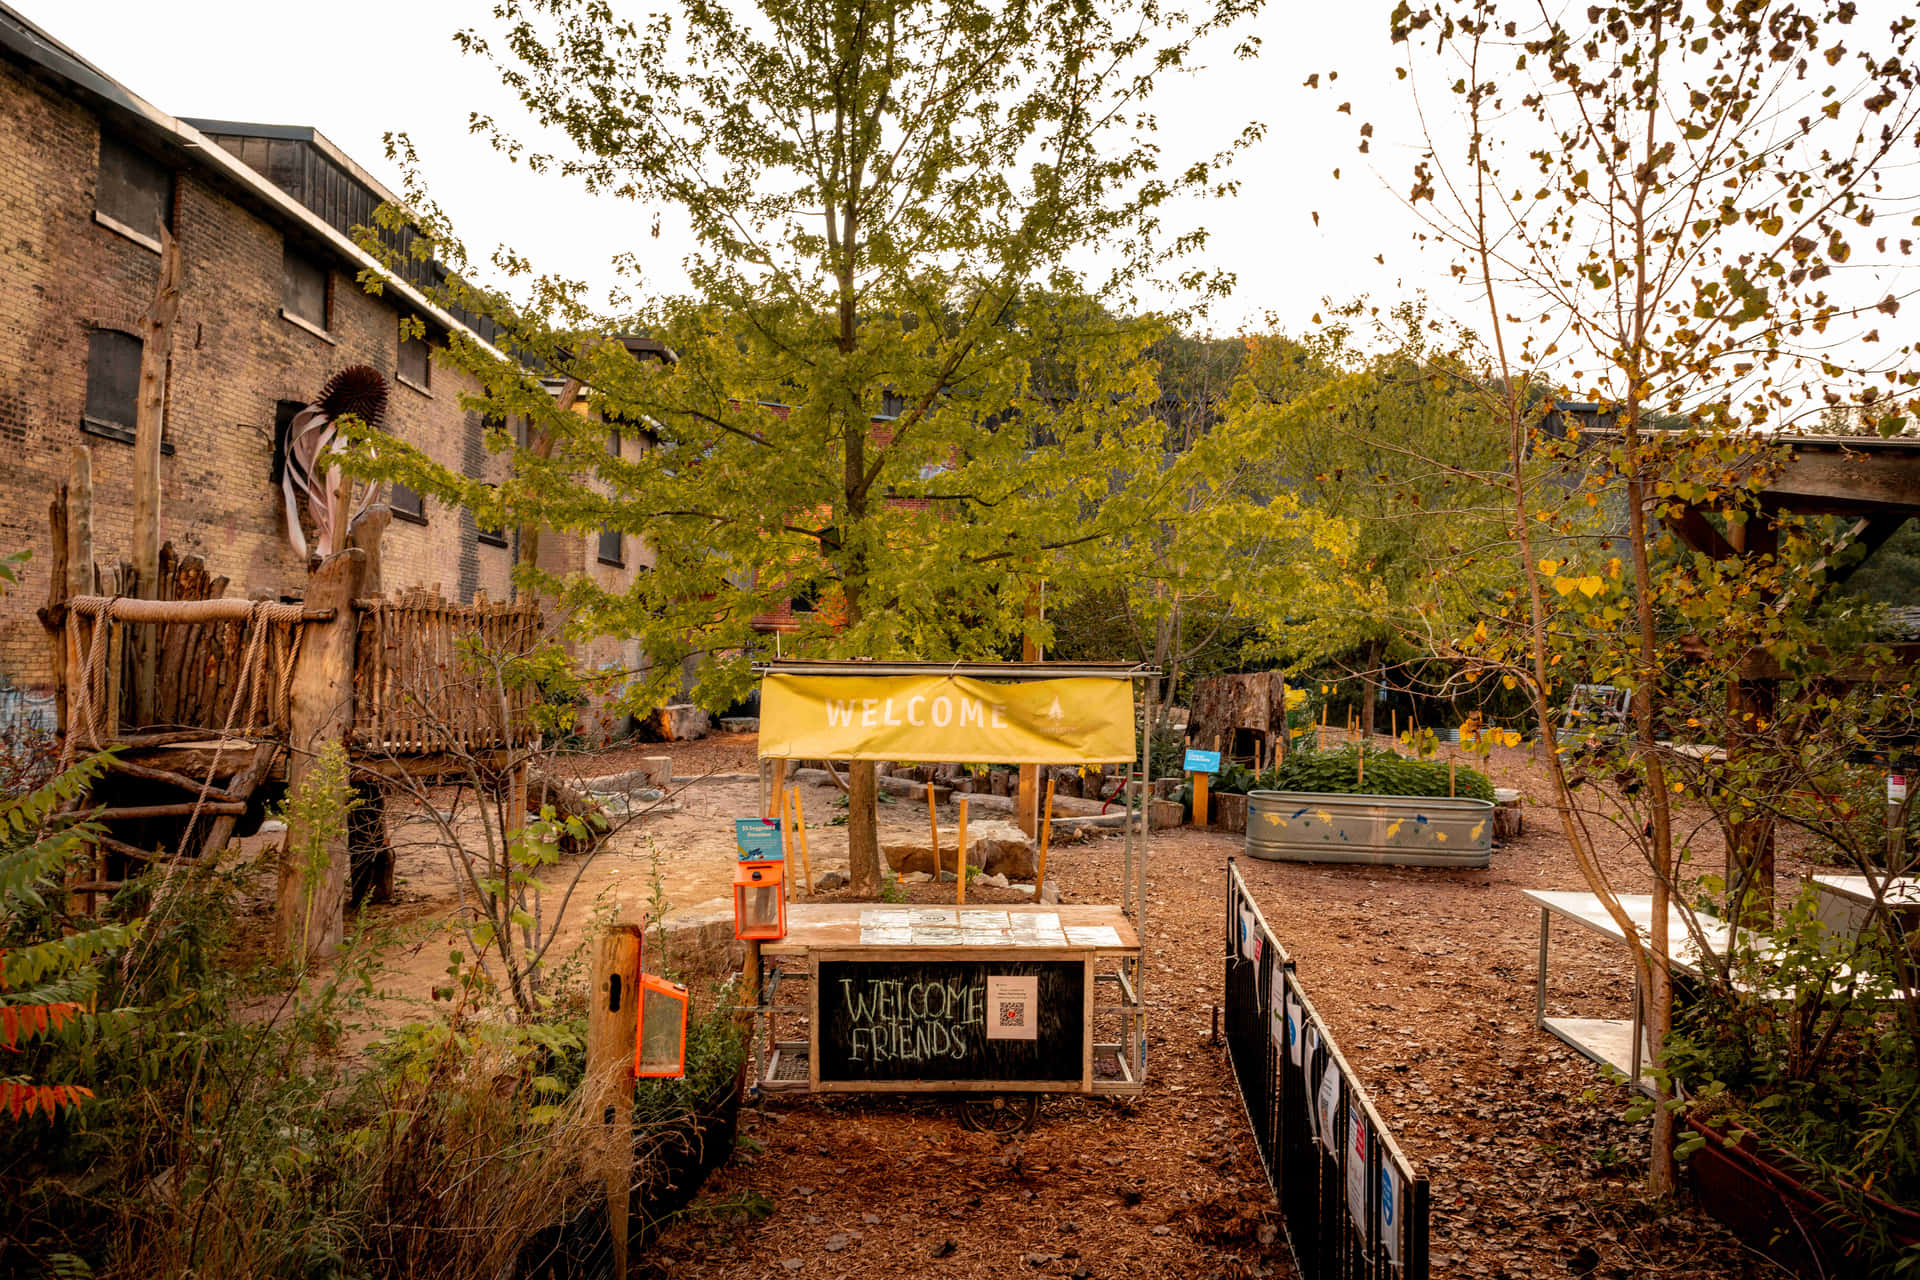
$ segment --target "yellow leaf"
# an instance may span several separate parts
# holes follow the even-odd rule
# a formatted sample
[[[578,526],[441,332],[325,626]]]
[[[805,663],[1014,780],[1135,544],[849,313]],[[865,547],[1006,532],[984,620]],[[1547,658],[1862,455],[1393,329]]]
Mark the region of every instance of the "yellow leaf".
[[[1514,690],[1517,686],[1517,680],[1511,675],[1507,675],[1503,677],[1503,685],[1506,690]]]
[[[1541,573],[1549,575],[1555,574],[1560,566],[1561,562],[1556,560],[1547,559],[1543,559],[1538,562],[1538,568]]]
[[[1578,589],[1589,598],[1596,596],[1604,587],[1603,579],[1597,575],[1590,575],[1580,578],[1577,582]]]
[[[1559,595],[1564,597],[1572,593],[1579,585],[1576,579],[1555,576],[1552,580],[1552,585]]]
[[[1608,560],[1606,567],[1608,576],[1617,579],[1620,575],[1622,563],[1620,557],[1613,557]]]
[[[1509,747],[1517,747],[1520,743],[1522,739],[1521,733],[1517,731],[1507,731],[1504,735],[1505,745]]]

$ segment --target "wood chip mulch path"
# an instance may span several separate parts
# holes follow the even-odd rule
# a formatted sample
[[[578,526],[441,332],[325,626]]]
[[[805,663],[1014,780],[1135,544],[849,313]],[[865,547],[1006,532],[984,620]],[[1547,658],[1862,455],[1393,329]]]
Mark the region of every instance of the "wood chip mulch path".
[[[1134,1102],[1047,1098],[1034,1131],[1010,1140],[966,1132],[940,1103],[884,1097],[772,1100],[748,1112],[737,1154],[647,1252],[640,1274],[663,1278],[1055,1277],[1229,1279],[1293,1274],[1275,1211],[1223,1053],[1210,1039],[1221,986],[1224,870],[1239,838],[1184,830],[1154,834],[1148,909],[1149,1088]],[[1403,1147],[1431,1181],[1433,1276],[1772,1279],[1781,1275],[1683,1202],[1657,1206],[1640,1195],[1646,1130],[1620,1118],[1628,1096],[1531,1023],[1539,919],[1520,889],[1580,887],[1563,843],[1535,807],[1525,835],[1495,853],[1493,869],[1474,872],[1238,862],[1306,985]],[[1631,991],[1622,954],[1558,929],[1551,1012],[1620,1009]],[[1073,846],[1049,863],[1070,900],[1118,902],[1122,844],[1116,837]],[[1545,797],[1523,751],[1495,758],[1499,782]],[[749,1193],[772,1202],[764,1216],[734,1211]],[[915,901],[947,902],[947,893],[919,885]]]

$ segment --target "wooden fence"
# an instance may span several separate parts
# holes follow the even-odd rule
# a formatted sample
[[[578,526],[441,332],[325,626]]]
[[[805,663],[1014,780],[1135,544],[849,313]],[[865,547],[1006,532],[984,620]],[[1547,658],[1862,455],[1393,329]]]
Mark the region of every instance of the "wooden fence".
[[[528,603],[456,605],[422,590],[398,595],[354,602],[361,614],[355,655],[353,749],[370,754],[413,755],[490,749],[521,745],[532,733],[527,718],[537,693],[529,687],[511,688],[499,677],[499,660],[531,652],[541,637],[539,609]]]

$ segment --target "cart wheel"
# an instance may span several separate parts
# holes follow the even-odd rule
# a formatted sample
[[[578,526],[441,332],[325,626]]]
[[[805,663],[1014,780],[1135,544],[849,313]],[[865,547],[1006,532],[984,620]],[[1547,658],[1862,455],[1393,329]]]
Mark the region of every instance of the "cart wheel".
[[[1037,1093],[974,1095],[955,1100],[954,1109],[961,1126],[969,1131],[1006,1135],[1025,1131],[1031,1128],[1038,1114],[1039,1097]]]

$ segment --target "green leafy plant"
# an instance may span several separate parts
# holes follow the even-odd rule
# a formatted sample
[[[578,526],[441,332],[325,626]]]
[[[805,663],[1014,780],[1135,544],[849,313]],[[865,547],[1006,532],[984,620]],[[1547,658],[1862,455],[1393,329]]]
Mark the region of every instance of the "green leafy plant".
[[[75,803],[106,767],[105,755],[84,760],[62,771],[33,791],[0,799],[0,1050],[17,1055],[25,1039],[61,1034],[86,1034],[95,1022],[91,1012],[102,983],[101,959],[127,945],[140,931],[140,923],[77,923],[67,917],[60,894],[61,880],[90,852],[89,839],[99,828],[60,816],[61,805]],[[69,1082],[48,1082],[9,1072],[0,1078],[0,1110],[13,1120],[38,1113],[49,1119],[93,1096],[90,1086]]]

